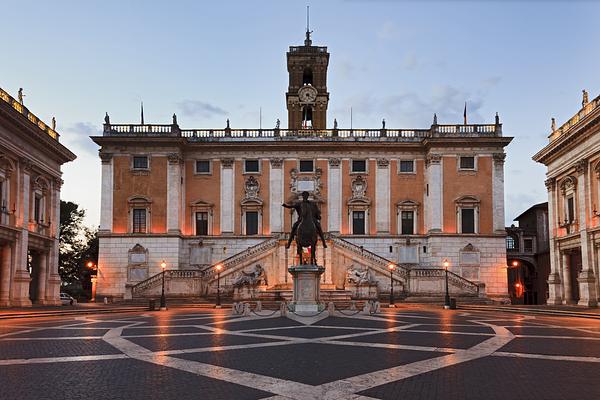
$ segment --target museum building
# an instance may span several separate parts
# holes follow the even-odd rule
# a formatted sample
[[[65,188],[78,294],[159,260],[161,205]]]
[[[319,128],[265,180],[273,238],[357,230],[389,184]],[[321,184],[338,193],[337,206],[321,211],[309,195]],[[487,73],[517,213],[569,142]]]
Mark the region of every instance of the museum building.
[[[599,210],[600,198],[600,95],[589,102],[588,94],[584,89],[581,109],[577,113],[561,126],[557,128],[553,118],[548,144],[533,156],[534,160],[547,166],[548,214],[550,238],[550,274],[548,279],[549,291],[548,304],[576,304],[584,306],[597,306],[600,289],[599,275],[600,251],[600,214]]]
[[[0,293],[0,306],[23,307],[35,304],[61,305],[59,295],[61,280],[58,269],[59,247],[59,227],[61,176],[61,165],[76,158],[74,154],[59,142],[59,135],[54,128],[45,124],[24,105],[21,88],[17,100],[0,88]]]
[[[103,135],[91,138],[99,145],[102,168],[102,191],[97,296],[117,299],[150,296],[159,289],[162,261],[166,266],[167,291],[171,296],[208,295],[214,294],[217,275],[224,295],[239,295],[239,278],[260,266],[261,277],[251,296],[270,298],[288,298],[291,282],[287,268],[297,262],[295,248],[284,248],[296,216],[281,204],[297,201],[304,190],[320,207],[328,248],[318,247],[318,262],[326,267],[321,288],[333,296],[370,297],[388,294],[392,281],[401,296],[439,295],[443,289],[444,261],[450,276],[451,292],[503,300],[508,299],[504,218],[504,148],[513,138],[503,136],[498,115],[492,124],[438,124],[435,115],[431,126],[419,129],[350,129],[327,126],[328,93],[327,76],[330,54],[327,47],[313,46],[308,32],[303,46],[291,46],[286,56],[290,82],[285,96],[288,113],[288,128],[238,129],[227,126],[223,129],[181,129],[175,115],[170,124],[115,124],[106,114]],[[352,278],[353,273],[362,277],[360,283]]]

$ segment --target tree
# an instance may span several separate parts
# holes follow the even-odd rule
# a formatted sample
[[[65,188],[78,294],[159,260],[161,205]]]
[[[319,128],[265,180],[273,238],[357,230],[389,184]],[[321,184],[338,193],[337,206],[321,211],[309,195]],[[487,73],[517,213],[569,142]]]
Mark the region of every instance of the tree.
[[[89,228],[82,223],[85,216],[85,210],[81,209],[76,203],[63,201],[61,199],[60,208],[59,249],[59,272],[63,284],[73,295],[81,295],[84,288],[89,285],[90,272],[86,265],[89,260],[97,265],[98,253],[98,244],[97,231]]]

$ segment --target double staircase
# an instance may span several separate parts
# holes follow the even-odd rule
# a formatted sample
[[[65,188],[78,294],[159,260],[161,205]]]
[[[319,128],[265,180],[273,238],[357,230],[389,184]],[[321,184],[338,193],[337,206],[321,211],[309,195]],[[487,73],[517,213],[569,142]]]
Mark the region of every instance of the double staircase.
[[[396,263],[338,236],[330,235],[328,239],[331,251],[350,259],[359,264],[367,266],[370,272],[379,277],[381,281],[388,282],[393,279],[396,298],[417,301],[438,301],[444,297],[447,276],[449,293],[454,297],[485,300],[485,293],[481,285],[466,279],[455,273],[439,268],[414,268]],[[210,298],[214,297],[218,265],[221,282],[222,297],[231,297],[231,288],[224,288],[223,283],[229,275],[237,273],[267,257],[271,256],[278,246],[283,246],[284,240],[280,237],[273,237],[248,248],[241,252],[201,269],[179,270],[167,270],[128,287],[127,298],[132,299],[159,296],[164,278],[166,291],[168,297],[191,298]],[[291,300],[292,294],[291,284],[280,283],[260,292],[260,298],[269,301]],[[332,285],[322,285],[321,301],[350,301],[350,291],[337,289]],[[387,297],[386,288],[380,296]]]

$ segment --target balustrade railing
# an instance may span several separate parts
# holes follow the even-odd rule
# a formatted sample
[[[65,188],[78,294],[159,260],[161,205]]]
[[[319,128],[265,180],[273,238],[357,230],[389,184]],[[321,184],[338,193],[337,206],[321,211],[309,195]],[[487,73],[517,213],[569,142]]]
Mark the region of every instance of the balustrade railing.
[[[448,271],[448,282],[453,286],[475,295],[479,294],[479,285],[451,271]],[[439,268],[414,268],[409,271],[411,278],[430,278],[445,279],[446,270]]]
[[[214,139],[218,140],[225,139],[265,139],[280,140],[300,138],[309,138],[335,140],[346,139],[357,139],[395,141],[419,141],[424,138],[439,137],[446,135],[469,136],[501,136],[501,125],[433,125],[428,129],[302,129],[298,130],[280,129],[181,129],[176,125],[162,125],[110,124],[104,124],[104,135],[110,136],[129,135],[146,135],[151,136],[155,135],[176,136],[185,138],[191,141],[201,141]]]
[[[36,116],[32,113],[22,104],[7,93],[7,92],[0,88],[0,99],[9,104],[13,109],[27,117],[29,121],[35,125],[41,130],[43,131],[52,138],[58,141],[59,135],[55,130],[48,126]]]
[[[215,275],[217,274],[216,268],[217,264],[222,266],[220,273],[222,274],[228,271],[252,257],[259,254],[276,247],[279,241],[279,238],[271,238],[248,248],[245,250],[225,259],[218,262],[204,269],[204,277],[210,280],[215,279]]]
[[[159,273],[148,278],[138,283],[132,287],[132,293],[137,294],[154,287],[158,286],[162,284],[162,278],[163,272],[159,272]],[[165,279],[181,279],[200,278],[204,275],[201,271],[197,270],[164,270]]]

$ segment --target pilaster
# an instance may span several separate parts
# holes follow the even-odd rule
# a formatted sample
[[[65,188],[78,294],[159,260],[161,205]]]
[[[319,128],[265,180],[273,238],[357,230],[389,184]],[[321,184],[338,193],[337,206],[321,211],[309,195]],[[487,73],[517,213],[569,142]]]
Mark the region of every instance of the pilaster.
[[[443,214],[443,187],[442,164],[442,154],[431,154],[427,156],[426,165],[426,176],[428,188],[428,195],[425,196],[426,224],[426,230],[429,232],[443,232],[443,226],[442,222]]]
[[[181,233],[181,218],[182,212],[181,207],[182,203],[181,199],[182,195],[182,161],[181,156],[177,153],[171,153],[166,157],[168,158],[167,169],[167,232],[177,234]]]
[[[101,205],[100,226],[99,230],[105,232],[111,232],[113,225],[113,192],[114,188],[113,183],[114,176],[113,161],[113,155],[110,153],[100,152],[101,164]]]
[[[551,269],[548,280],[549,290],[549,297],[546,304],[553,305],[561,305],[563,300],[562,297],[560,273],[560,260],[558,259],[557,248],[555,243],[556,227],[556,180],[553,178],[549,178],[544,182],[548,191],[548,216],[549,226],[550,268]]]
[[[328,232],[339,233],[341,230],[342,194],[342,184],[341,175],[340,158],[330,158],[328,164],[328,186],[327,190],[328,196],[328,201],[327,205],[328,209]]]
[[[493,225],[495,233],[505,233],[505,219],[504,196],[504,165],[506,154],[504,153],[497,153],[493,155],[492,184],[493,217]]]
[[[220,197],[220,216],[221,234],[227,235],[228,234],[232,235],[234,232],[234,158],[221,159],[221,174]]]
[[[270,158],[269,181],[270,181],[269,188],[269,192],[270,200],[269,198],[270,231],[272,233],[279,233],[283,232],[283,218],[284,208],[281,206],[284,201],[284,193],[283,170],[282,165],[284,160],[280,158]]]
[[[376,229],[377,233],[390,233],[390,181],[389,160],[381,158],[377,160],[377,165],[375,177],[376,185],[375,199],[376,207]]]

